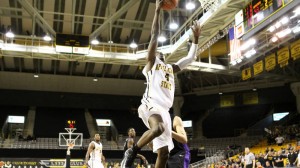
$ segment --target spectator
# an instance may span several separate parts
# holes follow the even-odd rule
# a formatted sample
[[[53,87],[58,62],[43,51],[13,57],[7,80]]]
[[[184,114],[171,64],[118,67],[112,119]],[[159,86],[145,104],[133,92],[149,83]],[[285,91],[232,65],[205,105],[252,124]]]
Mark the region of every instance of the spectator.
[[[300,151],[298,149],[298,153],[296,161],[295,160],[294,165],[297,165],[297,167],[300,167]]]
[[[292,148],[291,147],[287,155],[289,165],[288,163],[289,168],[290,167],[295,167],[295,165],[296,167],[295,162],[297,158],[297,154],[296,150],[292,150],[294,149]]]
[[[278,151],[274,157],[273,159],[274,161],[274,166],[277,167],[284,167],[283,158],[283,154],[282,156],[281,151]]]
[[[264,168],[261,164],[260,162],[256,162],[256,168]]]
[[[287,144],[287,146],[286,150],[288,151],[293,150],[293,148],[291,144]]]
[[[266,161],[266,167],[264,168],[272,168],[272,167],[270,163],[270,161]]]
[[[31,141],[32,140],[32,136],[30,135],[28,135],[26,139],[27,141]]]
[[[258,163],[259,161],[262,166],[263,167],[267,166],[265,165],[265,161],[263,153],[259,153],[258,158],[257,157]]]
[[[284,144],[284,139],[281,135],[277,135],[279,136],[275,138],[276,143],[278,146],[282,146],[283,142]]]
[[[274,167],[273,158],[273,152],[269,151],[265,156],[264,158],[266,162],[266,167],[268,167],[267,162],[268,162],[271,167]]]
[[[253,153],[251,152],[250,151],[248,147],[246,147],[245,150],[244,166],[244,168],[254,168],[255,166],[255,157]]]
[[[268,152],[273,152],[275,150],[271,147],[267,147],[265,153],[266,154],[270,153]]]

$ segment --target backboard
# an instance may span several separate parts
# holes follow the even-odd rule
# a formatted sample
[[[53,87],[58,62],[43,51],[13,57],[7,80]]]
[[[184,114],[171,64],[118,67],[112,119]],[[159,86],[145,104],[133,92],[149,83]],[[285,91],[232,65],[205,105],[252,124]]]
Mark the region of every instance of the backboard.
[[[75,128],[65,128],[67,132],[68,133],[59,133],[59,146],[64,147],[68,147],[70,143],[71,144],[74,144],[74,147],[82,147],[83,139],[83,134],[81,133],[75,133],[73,132],[77,129]]]

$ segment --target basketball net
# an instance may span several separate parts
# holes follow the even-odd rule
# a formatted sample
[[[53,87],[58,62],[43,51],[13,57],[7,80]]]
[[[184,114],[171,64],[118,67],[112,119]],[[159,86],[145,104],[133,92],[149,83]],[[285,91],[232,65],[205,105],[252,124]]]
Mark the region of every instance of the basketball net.
[[[214,11],[218,8],[219,4],[219,0],[199,0],[201,4],[202,7],[206,12],[211,10]]]

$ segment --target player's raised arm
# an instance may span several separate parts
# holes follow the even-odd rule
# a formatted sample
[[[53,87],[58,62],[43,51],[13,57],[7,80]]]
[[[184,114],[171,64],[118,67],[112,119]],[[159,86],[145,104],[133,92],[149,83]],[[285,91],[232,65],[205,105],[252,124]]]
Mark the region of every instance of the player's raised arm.
[[[197,21],[193,21],[193,26],[192,24],[191,29],[193,33],[193,42],[191,47],[187,56],[181,59],[173,65],[173,70],[175,74],[177,72],[184,69],[185,68],[195,60],[197,55],[198,41],[201,31],[201,27],[199,22]]]
[[[156,6],[154,18],[153,20],[151,34],[151,39],[148,48],[147,62],[148,62],[146,66],[148,66],[147,69],[148,72],[152,67],[154,65],[156,54],[158,42],[158,38],[160,31],[160,14],[162,2],[164,0],[156,0]]]

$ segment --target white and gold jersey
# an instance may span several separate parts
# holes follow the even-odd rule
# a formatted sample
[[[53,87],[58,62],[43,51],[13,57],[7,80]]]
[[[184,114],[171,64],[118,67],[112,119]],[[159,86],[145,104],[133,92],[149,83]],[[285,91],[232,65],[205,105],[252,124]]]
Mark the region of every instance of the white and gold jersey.
[[[95,147],[93,151],[90,153],[90,160],[97,160],[101,162],[102,152],[102,143],[100,142],[99,144],[94,141],[90,142],[93,143]]]
[[[174,96],[175,89],[174,80],[174,75],[172,65],[168,64],[166,64],[162,61],[156,57],[155,62],[152,68],[147,72],[146,67],[143,69],[143,73],[146,78],[147,82],[147,86],[144,94],[142,100],[142,104],[149,105],[157,105],[162,108],[167,110],[172,107]]]

